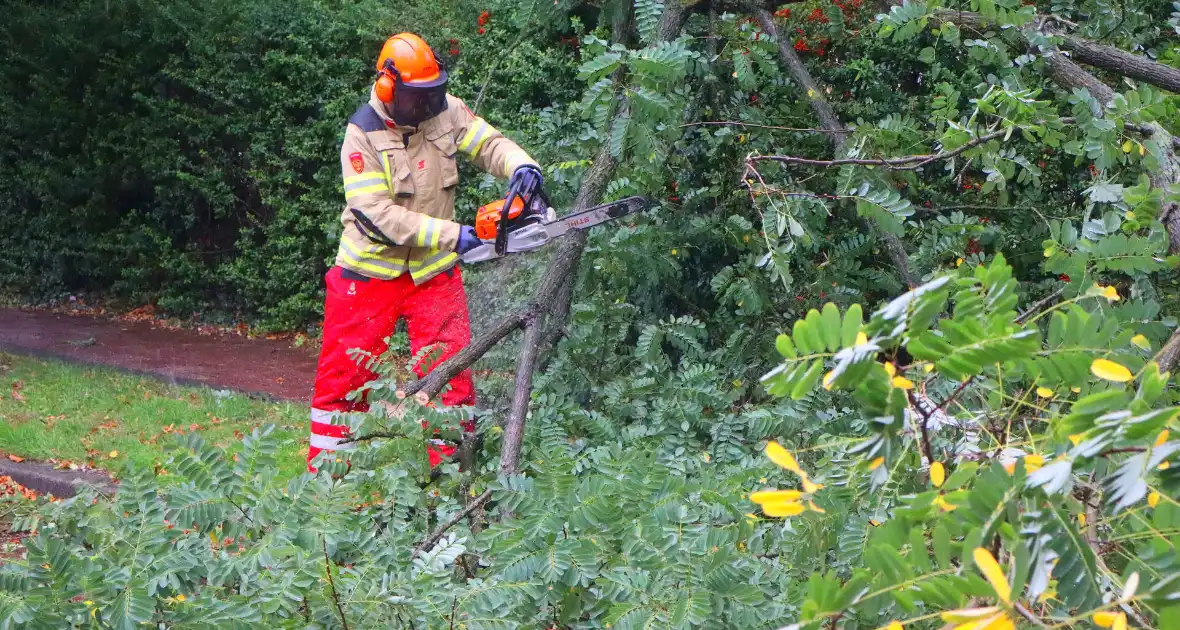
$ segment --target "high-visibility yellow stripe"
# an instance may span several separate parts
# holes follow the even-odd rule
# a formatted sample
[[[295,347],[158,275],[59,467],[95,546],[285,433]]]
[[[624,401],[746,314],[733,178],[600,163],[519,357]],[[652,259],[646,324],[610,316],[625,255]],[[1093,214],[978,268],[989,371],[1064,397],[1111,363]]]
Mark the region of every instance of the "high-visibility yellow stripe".
[[[477,119],[460,142],[458,148],[472,158],[477,157],[483,145],[495,132],[494,128],[481,119]]]
[[[357,196],[380,192],[388,190],[388,187],[383,183],[372,185],[348,191],[346,191],[346,199],[350,201]]]
[[[425,217],[421,222],[418,230],[417,239],[417,247],[425,247],[429,246],[433,249],[437,249],[439,234],[442,229],[442,225],[440,221],[430,217]]]
[[[383,166],[385,182],[392,195],[395,194],[394,187],[392,181],[392,176],[391,165],[387,153],[383,152],[380,154]]]
[[[373,253],[385,248],[384,246],[376,245],[368,247],[364,252],[358,248],[346,238],[342,238],[338,255],[347,261],[351,265],[380,275],[386,278],[397,277],[406,270],[404,265],[377,256]]]
[[[427,259],[423,261],[411,261],[411,277],[418,278],[429,275],[434,272],[445,268],[454,262],[458,259],[458,255],[453,252],[449,252],[436,257]],[[419,267],[415,268],[415,262],[418,262]]]
[[[382,174],[375,172],[362,173],[362,174],[345,177],[343,180],[345,185],[369,182],[382,182]]]

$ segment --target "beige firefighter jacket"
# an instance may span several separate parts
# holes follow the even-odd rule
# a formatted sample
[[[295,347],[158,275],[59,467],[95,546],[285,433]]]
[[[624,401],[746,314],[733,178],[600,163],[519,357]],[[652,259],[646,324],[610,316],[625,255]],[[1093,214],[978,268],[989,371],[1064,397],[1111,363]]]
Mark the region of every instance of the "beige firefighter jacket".
[[[467,108],[463,101],[448,94],[446,111],[415,128],[395,125],[375,95],[350,118],[340,153],[346,202],[342,217],[343,231],[336,261],[337,265],[369,277],[392,279],[408,271],[418,285],[456,265],[460,225],[453,221],[456,186],[459,181],[456,156],[461,152],[479,168],[499,178],[507,178],[522,164],[537,164],[525,151]]]

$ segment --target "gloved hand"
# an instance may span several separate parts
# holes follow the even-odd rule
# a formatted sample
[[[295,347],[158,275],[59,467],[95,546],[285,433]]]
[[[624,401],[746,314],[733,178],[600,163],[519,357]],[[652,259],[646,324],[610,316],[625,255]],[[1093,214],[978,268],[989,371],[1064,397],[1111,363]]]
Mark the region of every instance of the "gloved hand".
[[[543,185],[543,176],[539,167],[533,164],[524,164],[515,169],[509,181],[509,188],[510,192],[514,192],[522,198],[531,196],[535,192],[541,189]]]
[[[471,226],[461,226],[461,229],[456,250],[460,255],[483,244],[476,234],[475,228]]]

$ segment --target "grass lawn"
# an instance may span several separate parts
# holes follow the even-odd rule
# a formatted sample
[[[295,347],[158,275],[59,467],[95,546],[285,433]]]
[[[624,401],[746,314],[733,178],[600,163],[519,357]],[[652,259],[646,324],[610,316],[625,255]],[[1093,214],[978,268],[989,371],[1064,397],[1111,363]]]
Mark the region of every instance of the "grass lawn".
[[[307,406],[297,403],[272,403],[206,388],[175,387],[159,381],[108,370],[0,353],[0,453],[31,459],[78,463],[117,472],[128,460],[145,467],[161,465],[168,460],[167,447],[175,443],[174,434],[197,432],[214,445],[235,448],[241,436],[262,425],[274,423],[283,442],[280,473],[285,479],[305,470]]]

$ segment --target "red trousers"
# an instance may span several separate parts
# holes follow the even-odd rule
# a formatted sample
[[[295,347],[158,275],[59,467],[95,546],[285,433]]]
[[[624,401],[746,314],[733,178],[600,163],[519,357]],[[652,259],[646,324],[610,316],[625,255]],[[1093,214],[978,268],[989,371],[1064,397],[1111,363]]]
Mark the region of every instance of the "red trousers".
[[[368,411],[367,400],[347,401],[347,395],[375,378],[375,374],[347,355],[354,347],[380,356],[387,348],[385,338],[393,334],[399,318],[405,317],[412,352],[416,354],[431,344],[441,344],[441,353],[428,351],[426,357],[438,357],[428,366],[419,364],[413,367],[419,378],[470,343],[470,327],[461,272],[457,266],[416,287],[408,273],[391,280],[372,279],[335,266],[327,274],[323,342],[316,378],[311,413],[311,434],[307,460],[309,471],[316,472],[311,461],[322,452],[348,449],[352,444],[339,444],[348,434],[348,413]],[[469,368],[456,376],[441,397],[443,404],[449,406],[470,406],[475,404],[474,386]],[[432,467],[454,452],[454,448],[449,446],[428,448]]]

